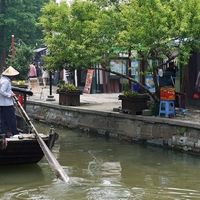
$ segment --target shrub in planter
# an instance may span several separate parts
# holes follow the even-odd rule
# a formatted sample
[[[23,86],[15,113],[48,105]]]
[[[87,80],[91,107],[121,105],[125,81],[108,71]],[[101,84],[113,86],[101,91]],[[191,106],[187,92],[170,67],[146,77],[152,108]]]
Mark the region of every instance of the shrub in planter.
[[[149,100],[149,96],[146,94],[142,94],[132,90],[126,90],[121,93],[123,94],[118,96],[119,100],[122,100],[122,111],[126,113],[129,113],[134,115],[137,114],[141,114],[142,112],[142,110],[147,109],[147,101]]]
[[[75,85],[71,84],[61,84],[58,89],[57,92],[59,95],[59,103],[60,105],[73,106],[80,106],[80,96],[82,93],[82,91],[78,89],[77,88]]]
[[[62,84],[58,87],[60,88],[56,91],[60,92],[64,92],[78,90],[76,86],[72,84]]]

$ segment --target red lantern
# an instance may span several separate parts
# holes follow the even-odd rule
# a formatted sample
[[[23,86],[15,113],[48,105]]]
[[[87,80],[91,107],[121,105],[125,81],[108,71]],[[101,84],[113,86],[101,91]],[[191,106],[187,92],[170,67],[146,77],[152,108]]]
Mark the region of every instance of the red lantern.
[[[199,99],[199,96],[196,92],[193,97],[195,98],[193,99]]]

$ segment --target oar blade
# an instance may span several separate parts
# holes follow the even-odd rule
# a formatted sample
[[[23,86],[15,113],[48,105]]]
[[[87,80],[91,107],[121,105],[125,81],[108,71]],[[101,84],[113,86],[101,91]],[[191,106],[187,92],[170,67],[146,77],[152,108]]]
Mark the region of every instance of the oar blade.
[[[68,183],[70,179],[69,178],[63,169],[60,165],[59,163],[53,155],[49,148],[48,147],[40,136],[27,114],[18,100],[16,96],[14,96],[14,99],[21,110],[25,118],[34,132],[35,132],[36,138],[47,160],[52,169],[55,173],[57,177],[64,181],[66,183]]]
[[[46,145],[44,141],[43,141],[41,137],[37,137],[38,142],[45,155],[45,156],[49,163],[52,169],[58,178],[62,179],[64,182],[68,183],[70,179],[69,178],[68,176],[60,165],[58,161],[57,161],[48,147],[46,149],[45,145]],[[35,130],[34,130],[34,131],[38,132]]]

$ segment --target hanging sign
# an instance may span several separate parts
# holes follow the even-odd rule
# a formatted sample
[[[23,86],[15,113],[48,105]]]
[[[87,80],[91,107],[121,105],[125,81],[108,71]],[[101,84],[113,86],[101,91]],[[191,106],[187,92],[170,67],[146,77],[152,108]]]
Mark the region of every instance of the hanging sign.
[[[86,80],[84,89],[84,93],[86,93],[90,94],[92,82],[93,74],[94,70],[92,69],[88,69],[87,72]]]

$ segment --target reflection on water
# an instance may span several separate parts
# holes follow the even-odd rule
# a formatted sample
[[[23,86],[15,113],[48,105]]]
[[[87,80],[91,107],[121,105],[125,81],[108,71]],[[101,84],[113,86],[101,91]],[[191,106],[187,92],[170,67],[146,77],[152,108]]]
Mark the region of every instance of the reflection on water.
[[[84,133],[56,128],[56,132],[60,135],[59,139],[53,149],[53,153],[71,179],[70,185],[66,185],[54,175],[45,158],[37,164],[32,165],[6,166],[0,167],[0,199],[7,200],[34,200],[38,199],[49,200],[104,200],[126,200],[133,199],[140,200],[157,199],[161,200],[176,199],[200,199],[200,158],[198,157],[179,153],[155,147],[146,147],[135,144],[122,143],[112,139],[108,140],[101,137],[95,137]],[[48,133],[50,127],[43,124],[39,124],[33,123],[36,125],[38,132]]]

